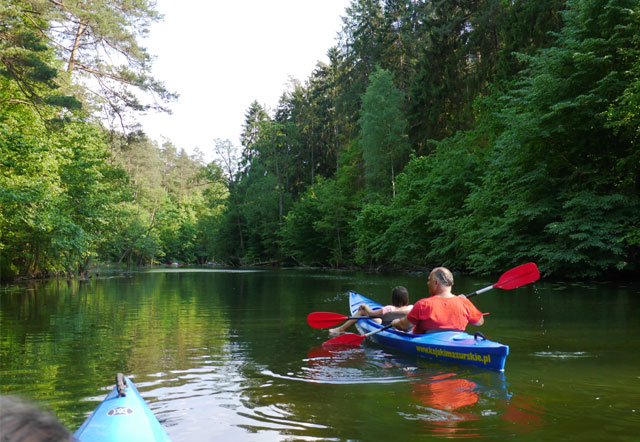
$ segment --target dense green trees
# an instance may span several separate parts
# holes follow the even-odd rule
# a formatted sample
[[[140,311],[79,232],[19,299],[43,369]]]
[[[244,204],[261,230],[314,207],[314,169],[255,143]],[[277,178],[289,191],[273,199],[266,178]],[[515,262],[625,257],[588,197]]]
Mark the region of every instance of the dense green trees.
[[[159,105],[173,96],[148,74],[148,55],[136,42],[149,21],[158,17],[147,2],[65,2],[18,0],[0,4],[0,278],[47,275],[56,273],[83,274],[95,260],[137,263],[149,263],[155,260],[206,261],[211,256],[210,243],[203,239],[201,221],[219,212],[221,201],[213,197],[223,191],[222,179],[206,180],[201,159],[191,157],[167,143],[161,150],[140,133],[123,134],[106,129],[99,119],[99,108],[108,107],[107,113],[118,118],[120,128],[135,118],[127,109],[140,110],[147,107],[130,88],[157,95]],[[87,83],[75,74],[81,72],[93,76],[97,81]],[[116,59],[120,64],[109,64],[104,61]]]
[[[547,274],[592,278],[611,271],[637,272],[639,239],[638,70],[640,4],[635,0],[585,0],[525,2],[476,1],[422,2],[354,0],[347,10],[340,45],[329,52],[332,68],[320,64],[305,85],[298,84],[284,95],[276,121],[289,125],[280,138],[272,136],[268,126],[261,126],[264,158],[246,165],[262,172],[261,180],[272,179],[259,206],[268,225],[243,224],[248,249],[255,248],[250,231],[270,228],[268,244],[278,249],[259,257],[312,265],[429,266],[440,264],[487,274],[528,260],[536,260]],[[287,203],[278,207],[283,182],[302,179],[304,186],[286,187]],[[256,201],[256,195],[235,193],[242,201]],[[238,175],[239,185],[254,178]],[[266,165],[280,159],[278,171]],[[284,222],[277,214],[284,208]]]
[[[353,0],[344,17],[340,40],[304,82],[293,80],[273,112],[257,102],[249,104],[238,152],[230,140],[214,140],[217,161],[205,165],[198,151],[191,156],[167,140],[159,147],[140,132],[118,133],[97,122],[95,103],[102,103],[121,128],[133,117],[126,110],[146,107],[131,90],[138,89],[167,100],[173,97],[148,75],[148,55],[138,44],[134,25],[158,19],[149,2],[97,2],[85,11],[78,2],[40,2],[21,0],[0,6],[0,267],[3,276],[84,271],[93,260],[146,264],[157,262],[203,263],[212,260],[236,265],[270,263],[329,266],[403,267],[443,265],[486,274],[534,259],[548,276],[588,277],[637,272],[640,261],[640,117],[640,2],[636,0],[445,1]],[[97,63],[102,46],[122,55],[123,65]],[[97,77],[112,94],[89,89],[80,72]]]
[[[492,199],[504,216],[490,226],[482,220],[474,228],[490,236],[482,241],[485,246],[495,241],[512,243],[519,252],[526,251],[546,268],[574,275],[594,276],[606,271],[629,267],[629,253],[633,250],[625,240],[637,226],[638,200],[637,145],[611,131],[608,111],[625,93],[634,62],[618,49],[633,46],[638,34],[637,1],[569,1],[564,16],[565,24],[557,36],[555,44],[526,59],[528,66],[513,89],[503,96],[506,106],[502,112],[505,128],[495,143],[492,162],[500,167],[499,173],[483,184],[484,201],[473,199],[474,208],[485,210],[487,199],[496,194],[495,185],[507,190],[508,198]],[[492,255],[494,262],[510,261],[513,251],[500,251]],[[636,160],[635,170],[619,167]],[[482,268],[488,264],[476,262],[475,267]]]
[[[96,127],[80,122],[71,121],[48,129],[38,114],[31,111],[25,112],[13,107],[4,110],[0,125],[0,155],[2,159],[0,179],[0,202],[2,209],[0,220],[0,245],[2,273],[6,275],[25,273],[31,275],[61,271],[83,272],[91,258],[96,257],[97,251],[114,232],[116,205],[127,197],[126,178],[123,171],[110,165],[105,134]]]

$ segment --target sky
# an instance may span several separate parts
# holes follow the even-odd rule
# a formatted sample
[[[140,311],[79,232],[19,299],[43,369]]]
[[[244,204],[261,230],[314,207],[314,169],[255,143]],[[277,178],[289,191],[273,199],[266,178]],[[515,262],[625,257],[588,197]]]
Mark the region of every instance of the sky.
[[[180,95],[177,101],[170,104],[172,115],[153,113],[139,118],[144,130],[150,138],[161,143],[165,137],[192,155],[196,147],[203,152],[206,162],[214,160],[213,148],[215,139],[229,140],[235,147],[240,145],[239,138],[247,109],[255,99],[270,110],[275,109],[281,96],[288,88],[290,78],[306,81],[318,62],[328,63],[327,51],[336,44],[348,0],[158,0],[155,8],[164,16],[164,20],[151,26],[149,35],[143,43],[151,55],[155,56],[152,72],[155,78],[163,82],[167,89]]]

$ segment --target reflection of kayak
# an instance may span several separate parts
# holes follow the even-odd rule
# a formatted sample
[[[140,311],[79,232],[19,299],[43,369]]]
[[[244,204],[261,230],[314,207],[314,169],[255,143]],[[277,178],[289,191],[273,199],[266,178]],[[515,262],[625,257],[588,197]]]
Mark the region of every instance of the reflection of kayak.
[[[465,332],[455,331],[443,331],[417,335],[393,329],[387,329],[371,335],[371,339],[383,346],[398,349],[405,352],[419,356],[440,361],[446,361],[500,371],[504,371],[505,361],[509,351],[509,346],[485,339],[479,335],[474,336]],[[350,292],[350,313],[355,315],[360,304],[366,304],[372,309],[380,309],[382,305],[354,292]],[[383,327],[370,319],[361,319],[355,325],[361,333],[368,333]]]
[[[132,382],[122,375],[118,374],[115,387],[97,408],[74,434],[74,440],[103,442],[118,441],[170,441],[167,434]]]

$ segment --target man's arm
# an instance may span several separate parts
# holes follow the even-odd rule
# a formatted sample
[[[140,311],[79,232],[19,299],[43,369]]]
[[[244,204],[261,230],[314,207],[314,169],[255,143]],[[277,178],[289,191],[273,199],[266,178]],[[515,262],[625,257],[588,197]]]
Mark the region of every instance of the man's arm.
[[[405,331],[406,331],[410,330],[413,326],[413,324],[408,320],[406,316],[404,318],[396,319],[391,322],[391,325],[395,328]]]
[[[476,313],[480,315],[480,319],[476,322],[474,323],[470,322],[472,325],[477,326],[482,326],[484,323],[484,317],[483,317],[481,312],[475,307],[472,302],[467,300],[469,299],[464,295],[458,295],[458,296],[463,298],[470,304],[471,304],[472,310],[476,311]]]

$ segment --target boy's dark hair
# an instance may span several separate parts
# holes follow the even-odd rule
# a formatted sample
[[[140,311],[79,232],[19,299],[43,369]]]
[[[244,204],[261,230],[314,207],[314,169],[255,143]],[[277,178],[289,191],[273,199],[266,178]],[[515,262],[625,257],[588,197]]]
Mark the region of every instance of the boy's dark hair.
[[[408,291],[405,287],[401,286],[395,286],[392,291],[392,305],[396,307],[401,307],[409,305],[409,296]]]

